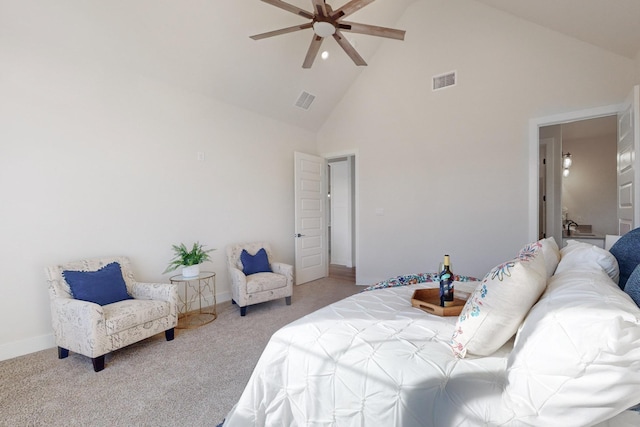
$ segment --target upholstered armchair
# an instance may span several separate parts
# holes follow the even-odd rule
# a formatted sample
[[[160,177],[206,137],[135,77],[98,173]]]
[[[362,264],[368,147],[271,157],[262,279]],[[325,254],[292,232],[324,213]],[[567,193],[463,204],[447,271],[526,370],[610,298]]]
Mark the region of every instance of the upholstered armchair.
[[[90,259],[47,267],[45,270],[48,281],[51,306],[52,323],[59,359],[66,358],[70,350],[91,358],[95,372],[104,370],[105,354],[152,336],[164,331],[167,342],[173,340],[174,328],[177,324],[177,308],[178,300],[177,285],[157,283],[142,283],[135,280],[128,257],[111,257]]]
[[[226,250],[229,273],[231,282],[232,302],[239,306],[241,316],[245,316],[247,306],[281,298],[285,298],[286,304],[290,306],[293,287],[293,266],[273,261],[273,254],[269,244],[265,242],[253,242],[229,245]]]

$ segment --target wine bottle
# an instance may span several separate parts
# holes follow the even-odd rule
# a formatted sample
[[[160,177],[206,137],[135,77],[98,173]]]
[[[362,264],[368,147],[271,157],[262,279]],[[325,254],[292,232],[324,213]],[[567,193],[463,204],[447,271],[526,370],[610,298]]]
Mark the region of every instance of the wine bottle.
[[[450,259],[449,255],[445,255],[444,258],[443,270],[440,274],[440,305],[443,307],[452,306],[454,302],[454,285],[453,274],[450,267]]]

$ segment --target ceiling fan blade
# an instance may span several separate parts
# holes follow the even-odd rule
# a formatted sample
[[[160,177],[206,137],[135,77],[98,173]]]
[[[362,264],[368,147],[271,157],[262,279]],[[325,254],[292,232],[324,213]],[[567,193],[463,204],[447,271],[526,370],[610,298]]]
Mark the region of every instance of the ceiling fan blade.
[[[366,66],[367,64],[351,44],[342,34],[339,30],[333,35],[334,38],[356,65],[361,66]]]
[[[365,6],[373,2],[375,0],[352,0],[341,7],[331,14],[332,19],[340,19],[352,14],[356,12]]]
[[[290,12],[308,19],[313,19],[314,14],[304,10],[298,7],[280,0],[261,0],[264,2]]]
[[[337,24],[341,30],[357,33],[388,38],[400,40],[404,40],[404,38],[406,31],[384,27],[350,22],[341,21]]]
[[[306,29],[312,28],[312,23],[306,23],[308,24],[303,24],[272,31],[251,36],[249,37],[254,40],[258,40],[279,35]]]
[[[326,6],[325,0],[312,0],[314,11],[315,11],[317,15],[324,17],[328,17],[327,10],[327,4]]]
[[[323,41],[323,38],[315,34],[314,33],[313,38],[306,55],[302,68],[311,68],[312,65],[315,59]]]

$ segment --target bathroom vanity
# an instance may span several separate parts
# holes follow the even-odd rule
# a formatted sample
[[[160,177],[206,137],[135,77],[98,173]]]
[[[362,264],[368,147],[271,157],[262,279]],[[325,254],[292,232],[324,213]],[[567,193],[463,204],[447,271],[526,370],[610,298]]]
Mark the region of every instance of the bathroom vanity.
[[[605,235],[597,233],[592,233],[592,225],[580,225],[570,230],[563,229],[562,247],[566,246],[566,242],[569,240],[575,240],[581,242],[592,244],[603,249],[605,245]]]

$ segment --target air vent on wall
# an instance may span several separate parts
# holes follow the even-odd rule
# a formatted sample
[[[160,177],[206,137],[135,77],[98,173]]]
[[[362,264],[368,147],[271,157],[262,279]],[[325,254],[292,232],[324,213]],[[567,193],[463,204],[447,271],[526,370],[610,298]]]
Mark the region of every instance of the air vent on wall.
[[[308,109],[315,98],[315,96],[305,91],[303,91],[300,95],[295,104],[298,107],[306,110]]]
[[[439,75],[433,77],[433,91],[456,85],[456,73],[457,72],[453,71],[448,73]]]

